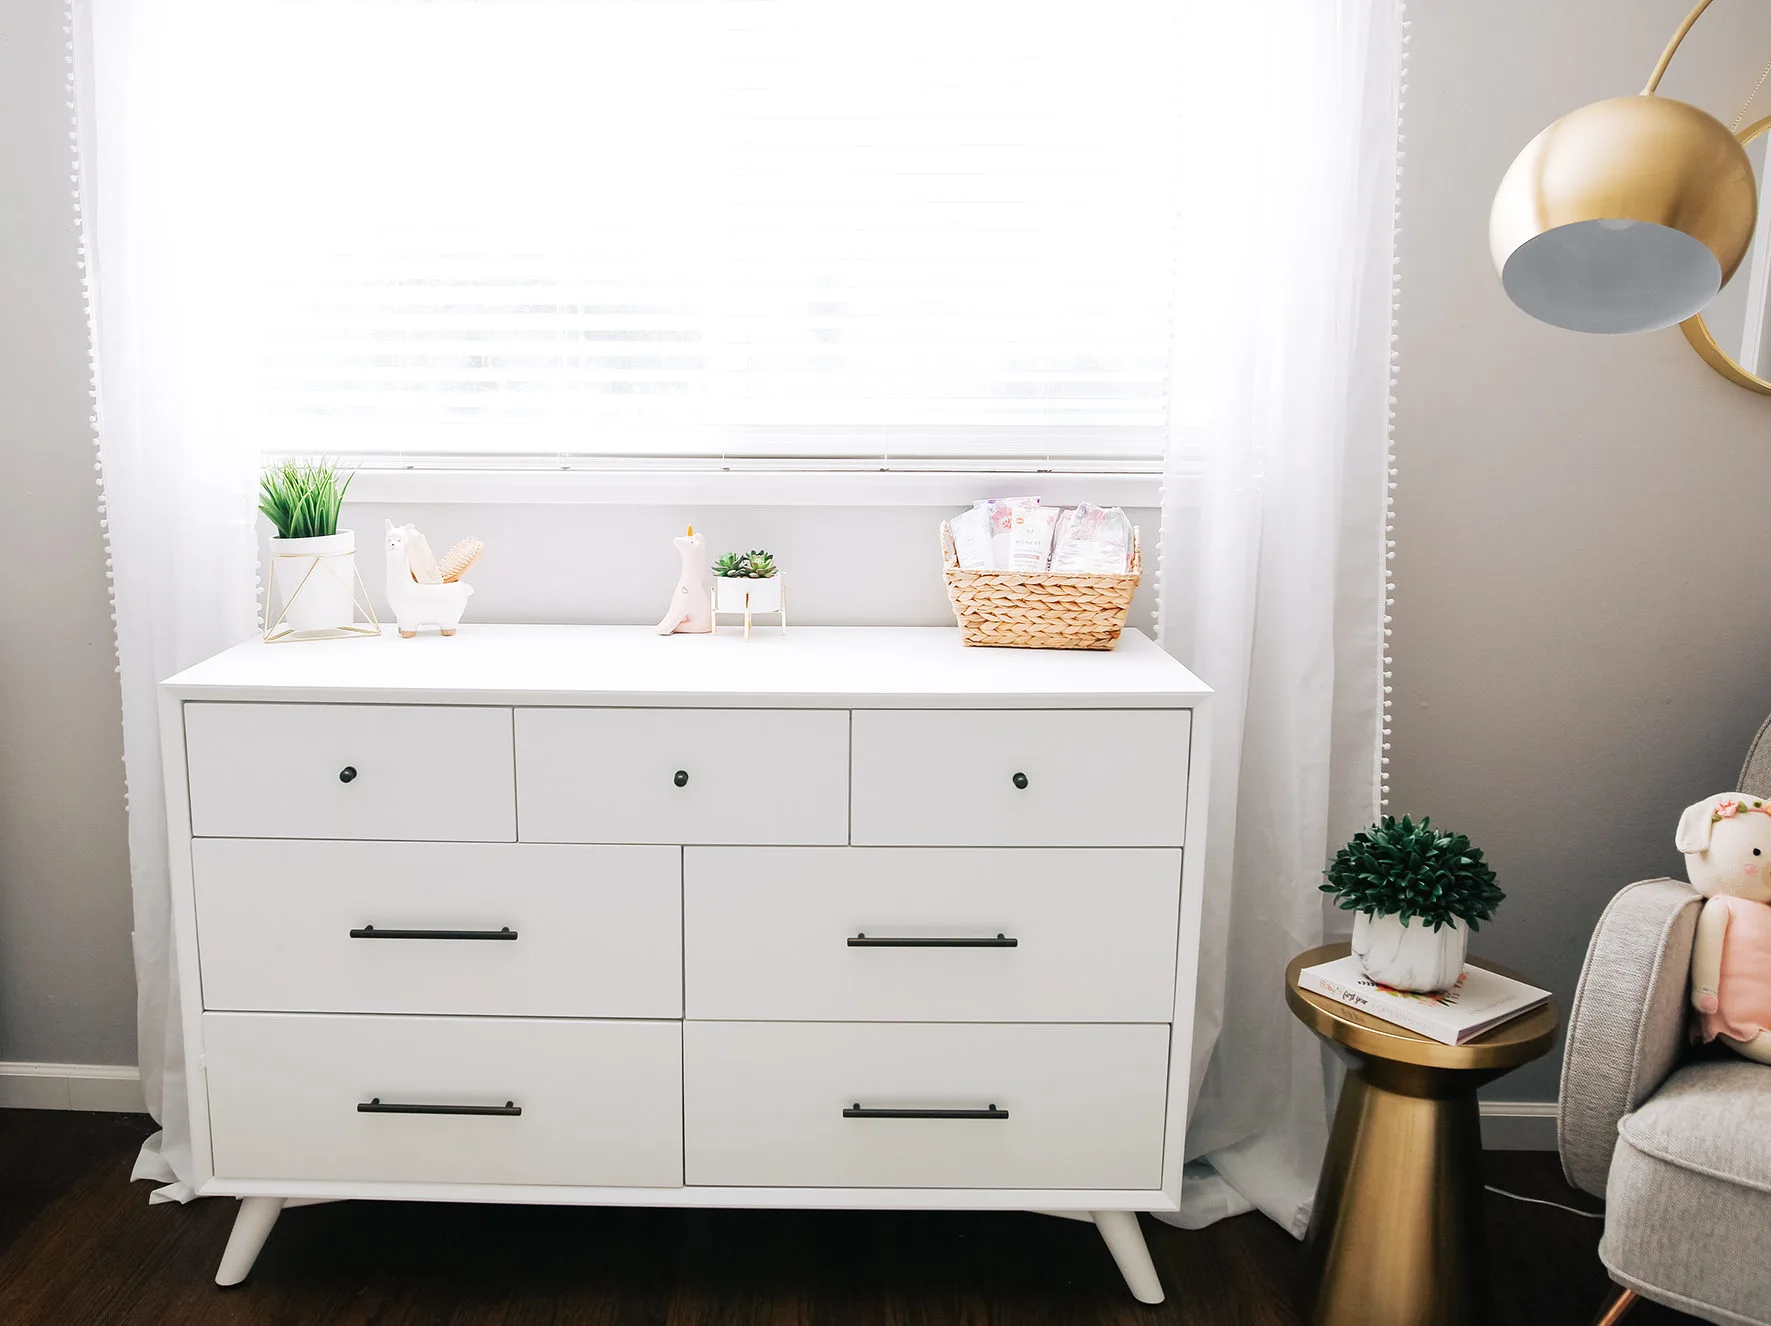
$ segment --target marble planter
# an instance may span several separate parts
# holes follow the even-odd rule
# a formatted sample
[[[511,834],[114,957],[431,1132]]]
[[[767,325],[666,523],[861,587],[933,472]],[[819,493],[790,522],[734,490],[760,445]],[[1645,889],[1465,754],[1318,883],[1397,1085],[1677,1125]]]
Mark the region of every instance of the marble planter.
[[[1351,945],[1367,977],[1394,989],[1417,992],[1445,991],[1457,981],[1466,959],[1468,931],[1457,919],[1437,931],[1417,918],[1405,924],[1396,915],[1372,916],[1361,912],[1355,916]]]

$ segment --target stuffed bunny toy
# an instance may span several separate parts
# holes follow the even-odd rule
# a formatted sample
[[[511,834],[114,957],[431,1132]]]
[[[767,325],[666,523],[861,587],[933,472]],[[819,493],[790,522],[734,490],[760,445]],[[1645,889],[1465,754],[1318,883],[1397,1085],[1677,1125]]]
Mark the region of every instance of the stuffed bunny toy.
[[[1676,833],[1675,846],[1685,855],[1690,882],[1707,899],[1699,919],[1691,972],[1691,1003],[1701,1016],[1703,1040],[1719,1040],[1748,1058],[1771,1065],[1771,802],[1736,792],[1709,797],[1683,811]]]

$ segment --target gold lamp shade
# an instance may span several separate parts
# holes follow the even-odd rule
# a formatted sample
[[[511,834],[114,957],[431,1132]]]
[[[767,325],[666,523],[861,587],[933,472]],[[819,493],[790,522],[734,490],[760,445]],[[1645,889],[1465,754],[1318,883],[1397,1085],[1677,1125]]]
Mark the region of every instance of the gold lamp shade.
[[[1671,326],[1699,312],[1735,272],[1751,241],[1757,214],[1757,190],[1750,161],[1740,142],[1722,122],[1686,103],[1646,93],[1603,100],[1578,109],[1544,129],[1519,155],[1501,181],[1490,216],[1490,249],[1507,294],[1524,312],[1553,325],[1584,332],[1629,333]]]

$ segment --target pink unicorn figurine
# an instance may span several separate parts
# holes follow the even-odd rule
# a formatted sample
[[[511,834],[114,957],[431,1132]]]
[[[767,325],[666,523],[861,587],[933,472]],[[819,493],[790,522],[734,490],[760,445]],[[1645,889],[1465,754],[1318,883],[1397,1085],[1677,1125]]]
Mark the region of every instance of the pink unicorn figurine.
[[[686,535],[673,540],[682,557],[682,571],[667,612],[657,625],[657,633],[664,636],[673,633],[710,633],[713,629],[713,588],[711,570],[704,536],[696,535],[691,524]]]

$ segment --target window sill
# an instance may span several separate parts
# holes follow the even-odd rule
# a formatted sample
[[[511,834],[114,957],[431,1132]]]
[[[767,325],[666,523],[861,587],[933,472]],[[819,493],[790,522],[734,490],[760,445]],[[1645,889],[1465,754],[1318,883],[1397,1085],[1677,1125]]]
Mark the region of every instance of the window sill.
[[[810,470],[708,470],[422,469],[360,468],[351,483],[351,501],[378,504],[829,506],[963,506],[987,497],[1038,495],[1049,505],[1093,504],[1148,508],[1161,505],[1163,476],[1153,473],[1069,473]]]

